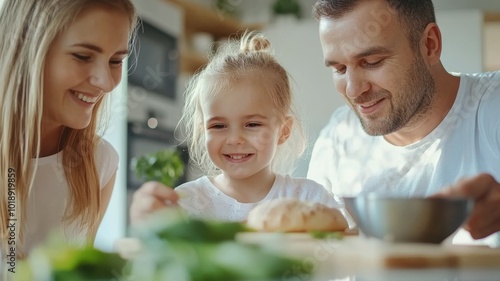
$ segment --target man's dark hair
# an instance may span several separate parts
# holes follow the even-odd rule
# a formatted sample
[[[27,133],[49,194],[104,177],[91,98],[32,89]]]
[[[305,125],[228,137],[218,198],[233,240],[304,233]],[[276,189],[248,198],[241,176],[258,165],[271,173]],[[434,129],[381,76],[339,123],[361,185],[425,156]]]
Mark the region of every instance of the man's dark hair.
[[[423,32],[428,24],[431,23],[436,22],[434,8],[432,0],[386,0],[390,7],[398,13],[398,17],[405,29],[411,46],[417,49]],[[339,19],[346,14],[354,10],[360,3],[369,1],[371,0],[318,0],[313,7],[313,14],[316,19],[325,18]]]

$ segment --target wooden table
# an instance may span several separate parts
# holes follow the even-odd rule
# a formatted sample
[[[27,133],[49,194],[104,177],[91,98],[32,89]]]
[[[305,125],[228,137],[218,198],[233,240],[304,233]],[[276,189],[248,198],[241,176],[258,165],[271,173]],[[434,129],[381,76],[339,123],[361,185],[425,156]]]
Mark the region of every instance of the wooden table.
[[[346,236],[342,240],[332,239],[314,239],[308,234],[252,233],[242,233],[237,236],[237,240],[246,243],[259,244],[298,259],[302,261],[303,266],[314,266],[314,280],[363,281],[419,281],[423,280],[450,281],[500,281],[500,249],[494,249],[484,246],[473,246],[388,243],[372,239],[361,238],[357,236]],[[291,269],[290,276],[293,280],[306,280],[300,268]]]

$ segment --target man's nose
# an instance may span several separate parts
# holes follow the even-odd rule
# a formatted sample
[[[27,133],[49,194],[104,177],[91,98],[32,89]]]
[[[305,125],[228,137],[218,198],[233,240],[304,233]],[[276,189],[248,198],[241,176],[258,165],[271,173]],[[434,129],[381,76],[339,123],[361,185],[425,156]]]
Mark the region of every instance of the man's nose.
[[[345,93],[347,97],[351,99],[355,99],[360,96],[364,93],[368,91],[370,87],[369,83],[362,72],[350,71],[346,73],[344,80],[345,78]]]

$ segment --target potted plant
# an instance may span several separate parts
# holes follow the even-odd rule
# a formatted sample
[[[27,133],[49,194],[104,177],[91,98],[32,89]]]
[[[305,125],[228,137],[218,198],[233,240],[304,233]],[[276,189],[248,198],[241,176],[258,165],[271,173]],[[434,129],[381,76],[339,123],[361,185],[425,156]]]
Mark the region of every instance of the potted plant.
[[[296,0],[276,0],[273,5],[272,7],[274,15],[292,15],[299,19],[302,17],[302,10],[300,5],[298,1]]]
[[[235,18],[237,18],[239,15],[237,7],[241,4],[242,1],[226,0],[215,0],[214,3],[216,11],[218,12],[220,17],[227,16],[225,15]],[[221,20],[223,19],[222,17]]]
[[[184,163],[178,150],[174,148],[169,148],[141,156],[132,158],[131,163],[131,170],[135,172],[138,178],[145,181],[157,181],[167,186],[174,188],[176,185],[178,180],[184,173]]]

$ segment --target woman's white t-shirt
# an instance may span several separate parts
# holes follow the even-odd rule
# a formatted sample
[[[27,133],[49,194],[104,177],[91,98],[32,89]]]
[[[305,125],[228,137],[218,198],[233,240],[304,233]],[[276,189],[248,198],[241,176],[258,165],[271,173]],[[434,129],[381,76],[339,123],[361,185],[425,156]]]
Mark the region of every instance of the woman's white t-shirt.
[[[67,242],[71,244],[84,245],[86,237],[84,233],[72,224],[63,223],[63,217],[66,206],[69,201],[69,187],[64,172],[62,164],[62,152],[56,154],[38,159],[37,164],[37,169],[32,190],[28,198],[27,214],[25,226],[24,239],[24,245],[18,245],[18,249],[27,253],[32,250],[32,248],[45,240],[49,234],[54,232],[62,237]],[[116,151],[106,140],[102,139],[98,144],[95,155],[96,159],[97,170],[99,174],[99,181],[101,190],[106,185],[116,171],[118,164],[118,155]],[[35,160],[32,160],[32,164],[35,165]]]

